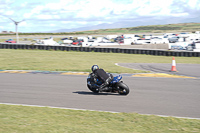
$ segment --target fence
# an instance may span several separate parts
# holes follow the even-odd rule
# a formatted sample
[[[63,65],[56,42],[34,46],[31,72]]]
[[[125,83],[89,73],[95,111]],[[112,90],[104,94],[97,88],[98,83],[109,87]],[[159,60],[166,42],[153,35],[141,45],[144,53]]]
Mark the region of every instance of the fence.
[[[69,51],[73,51],[90,52],[97,52],[114,53],[119,53],[136,54],[144,54],[148,55],[163,56],[175,56],[192,57],[200,57],[200,52],[186,51],[177,51],[161,50],[143,49],[137,49],[113,48],[104,48],[86,47],[79,47],[61,46],[56,46],[38,45],[34,45],[18,44],[14,44],[0,43],[0,49],[31,49],[48,50],[52,50]]]

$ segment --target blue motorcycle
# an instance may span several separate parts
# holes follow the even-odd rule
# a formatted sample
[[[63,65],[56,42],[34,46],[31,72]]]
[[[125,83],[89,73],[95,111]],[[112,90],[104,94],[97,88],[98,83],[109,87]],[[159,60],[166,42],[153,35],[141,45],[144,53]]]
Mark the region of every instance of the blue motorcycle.
[[[105,91],[103,92],[119,93],[121,95],[128,95],[130,91],[128,86],[124,83],[123,82],[122,80],[121,82],[122,76],[120,75],[113,77],[112,74],[108,74],[111,78],[112,80],[107,87],[109,88]],[[93,76],[90,74],[87,79],[87,85],[88,89],[95,93],[99,93],[99,89],[97,89],[101,86],[102,82],[102,81],[98,79],[94,80]]]

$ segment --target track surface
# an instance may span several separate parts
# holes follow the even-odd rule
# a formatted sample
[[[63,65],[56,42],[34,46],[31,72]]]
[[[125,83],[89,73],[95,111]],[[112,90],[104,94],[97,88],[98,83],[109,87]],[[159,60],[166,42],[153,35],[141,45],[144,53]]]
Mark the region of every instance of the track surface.
[[[154,73],[163,73],[172,74],[188,76],[199,78],[200,78],[200,64],[180,64],[182,63],[176,64],[177,72],[171,72],[171,65],[173,64],[161,63],[118,63],[119,66],[126,67],[128,68],[141,70],[150,71]]]
[[[200,108],[199,104],[200,98],[200,79],[186,79],[164,78],[139,78],[127,76],[123,76],[123,81],[128,85],[131,90],[129,96],[121,96],[117,94],[102,93],[100,94],[94,94],[87,89],[86,84],[86,80],[87,76],[83,75],[67,75],[45,74],[34,74],[28,73],[24,74],[0,73],[0,103],[7,103],[22,104],[37,105],[48,106],[61,107],[82,109],[95,110],[109,111],[120,112],[135,112],[143,114],[151,114],[173,116],[183,117],[200,118]]]

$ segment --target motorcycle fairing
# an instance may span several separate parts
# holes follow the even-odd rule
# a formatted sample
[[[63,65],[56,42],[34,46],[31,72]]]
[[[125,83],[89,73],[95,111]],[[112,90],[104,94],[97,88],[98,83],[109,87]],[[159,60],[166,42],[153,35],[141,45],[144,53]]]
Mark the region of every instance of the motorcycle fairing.
[[[122,76],[120,75],[115,77],[114,77],[112,81],[110,82],[113,84],[117,83],[118,82],[122,79]]]

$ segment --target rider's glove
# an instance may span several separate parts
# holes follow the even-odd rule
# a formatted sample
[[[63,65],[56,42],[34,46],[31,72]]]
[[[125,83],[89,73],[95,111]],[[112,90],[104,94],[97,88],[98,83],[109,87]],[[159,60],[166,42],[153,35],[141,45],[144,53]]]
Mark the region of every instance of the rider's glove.
[[[97,80],[94,76],[94,82],[97,83]]]

